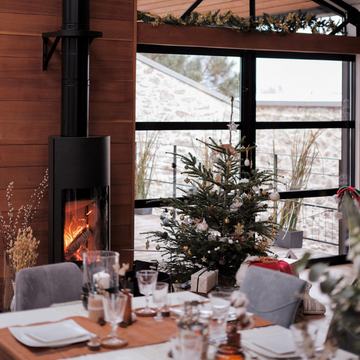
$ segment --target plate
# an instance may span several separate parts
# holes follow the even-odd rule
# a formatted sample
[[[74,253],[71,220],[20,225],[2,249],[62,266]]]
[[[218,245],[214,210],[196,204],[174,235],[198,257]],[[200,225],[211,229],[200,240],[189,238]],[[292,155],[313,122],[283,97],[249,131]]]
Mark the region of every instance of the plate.
[[[274,353],[278,355],[282,355],[294,353],[296,352],[296,350],[292,335],[291,333],[285,333],[280,336],[278,334],[266,336],[267,337],[256,338],[252,340],[252,343],[258,346]]]
[[[74,320],[70,319],[61,322],[22,327],[8,327],[13,336],[20,342],[28,346],[35,347],[47,347],[64,346],[75,343],[89,340],[91,333],[77,324]]]
[[[269,358],[282,359],[291,359],[295,358],[299,359],[299,357],[296,352],[289,353],[283,354],[277,354],[264,348],[257,345],[251,342],[251,343],[242,339],[241,344],[245,350],[249,350],[255,353]]]

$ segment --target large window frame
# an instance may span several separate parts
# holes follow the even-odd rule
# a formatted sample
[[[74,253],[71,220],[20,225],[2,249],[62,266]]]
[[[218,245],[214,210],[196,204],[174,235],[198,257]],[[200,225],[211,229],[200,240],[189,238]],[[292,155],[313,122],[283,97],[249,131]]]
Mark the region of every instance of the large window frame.
[[[336,54],[288,52],[208,48],[196,48],[173,46],[151,45],[138,44],[137,49],[138,53],[152,53],[188,55],[228,56],[241,58],[241,86],[249,90],[241,93],[241,120],[233,119],[242,135],[246,137],[248,143],[256,143],[256,130],[283,129],[310,129],[333,128],[342,129],[343,134],[342,138],[343,146],[340,172],[348,174],[349,186],[355,186],[355,65],[356,55]],[[349,119],[328,122],[324,121],[262,122],[256,121],[256,62],[258,58],[313,60],[330,60],[343,61],[343,98],[349,99],[350,106]],[[136,131],[159,130],[227,130],[228,122],[216,122],[136,122]],[[281,199],[318,197],[323,196],[332,196],[337,192],[337,188],[324,189],[292,191],[281,192]],[[339,256],[332,256],[328,258],[329,262],[335,264],[346,262],[347,248],[345,244],[346,234],[346,226],[343,220],[340,224],[339,249]],[[135,208],[159,207],[161,202],[151,198],[151,204],[148,203],[149,199],[135,201]],[[254,167],[256,167],[256,154],[254,154]]]

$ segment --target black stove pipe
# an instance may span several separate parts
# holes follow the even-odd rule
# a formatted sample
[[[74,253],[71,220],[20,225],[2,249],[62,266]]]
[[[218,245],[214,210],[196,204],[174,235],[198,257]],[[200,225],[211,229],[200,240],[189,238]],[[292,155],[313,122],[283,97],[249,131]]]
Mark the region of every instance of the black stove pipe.
[[[63,19],[62,27],[62,31],[74,32],[74,36],[64,36],[62,39],[62,80],[61,103],[61,136],[68,137],[88,137],[89,111],[89,54],[90,38],[85,35],[89,32],[90,12],[89,0],[63,0],[63,11],[62,15]]]

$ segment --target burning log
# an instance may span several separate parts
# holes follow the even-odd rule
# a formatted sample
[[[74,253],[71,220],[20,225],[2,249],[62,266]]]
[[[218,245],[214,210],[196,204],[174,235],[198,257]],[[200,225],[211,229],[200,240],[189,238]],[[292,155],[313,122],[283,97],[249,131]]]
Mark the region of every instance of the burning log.
[[[84,228],[76,237],[67,247],[65,251],[65,258],[68,259],[76,253],[82,245],[84,245],[88,239],[92,236],[92,231],[88,228]]]

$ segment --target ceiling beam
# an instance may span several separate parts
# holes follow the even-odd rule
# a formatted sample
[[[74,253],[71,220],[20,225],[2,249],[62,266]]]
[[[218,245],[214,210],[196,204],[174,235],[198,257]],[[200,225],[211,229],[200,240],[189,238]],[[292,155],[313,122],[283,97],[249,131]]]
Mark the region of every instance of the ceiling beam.
[[[237,49],[278,51],[301,52],[318,53],[341,54],[360,54],[360,38],[347,36],[334,36],[314,34],[301,34],[293,33],[284,35],[274,34],[265,35],[260,33],[246,33],[240,34],[230,29],[219,28],[167,25],[160,25],[155,27],[150,24],[140,23],[137,24],[137,44],[161,45],[191,47],[199,47]]]

